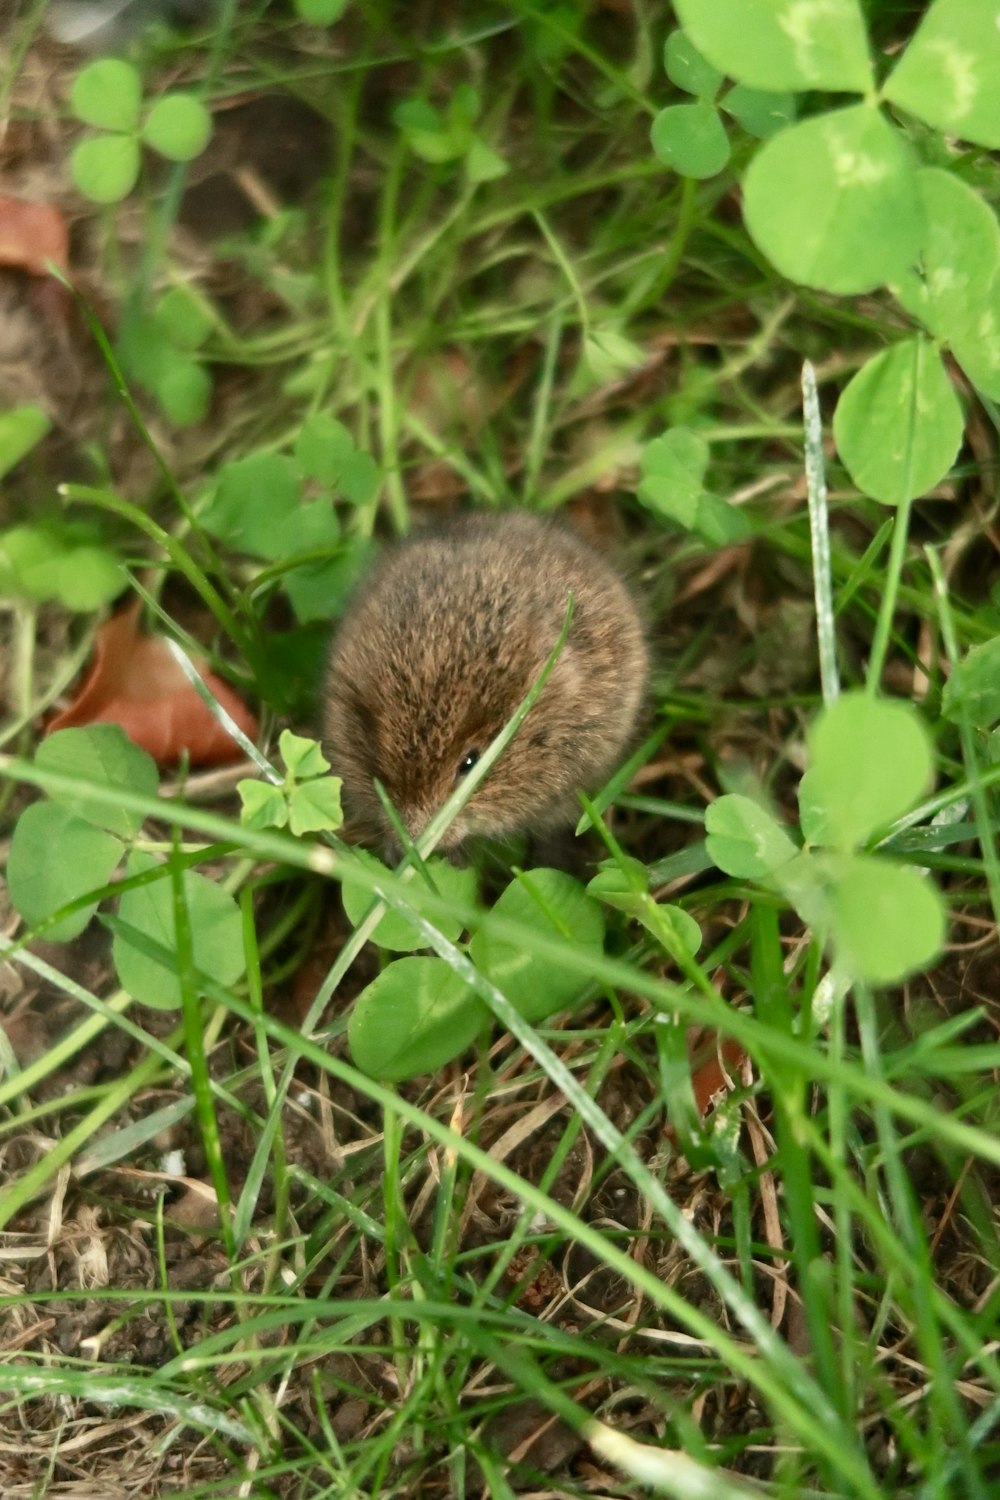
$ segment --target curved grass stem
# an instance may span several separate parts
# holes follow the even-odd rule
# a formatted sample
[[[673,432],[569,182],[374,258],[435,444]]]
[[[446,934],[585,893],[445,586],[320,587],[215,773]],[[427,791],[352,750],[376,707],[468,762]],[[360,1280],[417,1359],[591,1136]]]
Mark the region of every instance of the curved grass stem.
[[[880,605],[866,680],[866,691],[873,696],[877,693],[884,668],[905,559],[912,500],[908,499],[900,503],[894,520],[886,581]]]

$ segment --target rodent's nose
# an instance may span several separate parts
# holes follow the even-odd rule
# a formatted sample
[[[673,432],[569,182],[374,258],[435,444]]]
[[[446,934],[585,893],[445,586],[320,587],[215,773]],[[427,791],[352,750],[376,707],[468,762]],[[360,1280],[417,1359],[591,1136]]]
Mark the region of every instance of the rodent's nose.
[[[411,839],[416,841],[432,818],[439,810],[438,806],[422,805],[415,809],[399,810],[404,826]],[[448,829],[439,842],[439,852],[443,852],[463,841],[467,832],[463,813]]]
[[[409,808],[404,811],[400,809],[403,823],[411,839],[416,840],[432,816],[435,809],[422,806],[414,808]]]

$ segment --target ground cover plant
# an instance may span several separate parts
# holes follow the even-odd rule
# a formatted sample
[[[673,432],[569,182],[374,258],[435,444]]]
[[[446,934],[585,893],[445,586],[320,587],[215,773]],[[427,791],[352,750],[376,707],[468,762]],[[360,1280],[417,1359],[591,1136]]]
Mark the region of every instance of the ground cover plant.
[[[0,211],[0,626],[2,641],[0,968],[0,1493],[7,1497],[637,1496],[990,1497],[999,1471],[997,1166],[1000,658],[996,461],[1000,384],[1000,36],[986,2],[729,0],[457,5],[221,3],[202,9],[125,7],[116,23],[23,2],[0,43],[0,118],[7,171]],[[558,514],[617,558],[644,603],[655,663],[647,723],[621,772],[582,806],[574,838],[474,847],[460,864],[433,853],[447,823],[533,713],[546,674],[396,870],[344,841],[337,770],[314,739],[328,631],[380,543],[444,513],[515,505]]]

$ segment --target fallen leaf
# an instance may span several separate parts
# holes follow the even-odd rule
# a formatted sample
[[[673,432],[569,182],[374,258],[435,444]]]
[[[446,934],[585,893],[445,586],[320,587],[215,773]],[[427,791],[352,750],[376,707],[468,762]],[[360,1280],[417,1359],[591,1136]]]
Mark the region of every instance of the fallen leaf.
[[[193,766],[216,765],[239,759],[244,752],[224,730],[183,673],[163,637],[142,634],[139,629],[141,602],[137,602],[112,617],[98,630],[92,666],[74,701],[47,724],[46,734],[67,727],[103,722],[117,723],[135,744],[146,750],[161,765],[176,765],[185,749]],[[228,684],[197,662],[197,668],[208,689],[248,737],[256,737],[257,720]]]
[[[0,265],[15,268],[36,276],[47,276],[46,260],[64,271],[68,268],[69,254],[68,228],[65,218],[59,210],[47,204],[30,202],[18,198],[2,196],[0,200]]]
[[[738,1074],[747,1056],[745,1051],[733,1038],[720,1038],[717,1032],[701,1032],[697,1038],[689,1042],[692,1061],[692,1085],[696,1107],[703,1119],[722,1093],[727,1092],[735,1085],[734,1074]]]

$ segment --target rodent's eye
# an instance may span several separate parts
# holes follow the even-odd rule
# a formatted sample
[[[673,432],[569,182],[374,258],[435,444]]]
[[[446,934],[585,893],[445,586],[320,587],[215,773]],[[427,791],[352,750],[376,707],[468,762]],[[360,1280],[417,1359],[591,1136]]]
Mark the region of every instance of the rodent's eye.
[[[462,777],[468,774],[478,762],[480,758],[480,752],[476,749],[470,749],[465,754],[458,765],[456,773],[457,777]]]

